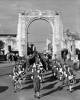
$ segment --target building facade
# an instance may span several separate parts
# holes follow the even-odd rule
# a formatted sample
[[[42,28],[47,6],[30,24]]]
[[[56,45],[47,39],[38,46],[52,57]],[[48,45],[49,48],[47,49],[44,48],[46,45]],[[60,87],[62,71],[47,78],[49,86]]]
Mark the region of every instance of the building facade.
[[[68,29],[65,33],[64,31],[63,37],[64,35],[63,45],[64,43],[64,50],[65,48],[69,50],[68,51],[71,55],[72,57],[75,56],[76,52],[76,48],[79,49],[80,49],[79,45],[80,47],[80,39],[79,35],[78,35],[71,33]]]
[[[18,50],[17,45],[16,36],[18,35],[14,34],[0,34],[0,42],[1,40],[4,44],[4,49],[3,47],[4,53],[5,54],[7,54],[9,52],[9,48],[13,51]]]

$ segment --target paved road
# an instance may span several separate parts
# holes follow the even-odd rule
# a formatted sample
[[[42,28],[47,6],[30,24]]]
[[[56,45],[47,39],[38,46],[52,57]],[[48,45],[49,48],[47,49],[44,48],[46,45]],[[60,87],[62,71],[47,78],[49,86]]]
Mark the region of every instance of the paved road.
[[[15,62],[9,62],[11,63],[7,62],[3,62],[5,63],[0,63],[0,76],[1,76],[11,73],[14,65],[15,65]]]
[[[46,82],[43,83],[43,88],[41,90],[41,96],[40,100],[80,100],[80,82],[78,81],[76,85],[74,87],[74,91],[71,93],[70,94],[67,90],[67,87],[62,88],[64,89],[59,88],[59,87],[61,83],[57,81],[54,81],[50,79],[47,79]],[[21,90],[16,93],[12,92],[14,91],[13,85],[12,85],[10,77],[7,75],[4,76],[0,76],[0,100],[38,100],[34,98],[33,93],[33,86],[32,81],[28,80],[29,81],[25,83],[27,84],[23,84],[23,86],[22,90]],[[76,77],[78,79],[80,75],[80,74],[79,70],[76,74],[77,74]],[[4,74],[5,72],[10,70],[9,69],[8,67],[6,71],[5,68],[3,72]]]

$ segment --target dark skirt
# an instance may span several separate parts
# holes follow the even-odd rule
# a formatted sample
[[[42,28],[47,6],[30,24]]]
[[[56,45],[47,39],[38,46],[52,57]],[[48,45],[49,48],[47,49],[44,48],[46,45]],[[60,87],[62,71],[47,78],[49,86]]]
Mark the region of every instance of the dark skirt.
[[[40,80],[41,79],[37,78],[33,80],[34,92],[37,93],[35,92],[40,92]]]

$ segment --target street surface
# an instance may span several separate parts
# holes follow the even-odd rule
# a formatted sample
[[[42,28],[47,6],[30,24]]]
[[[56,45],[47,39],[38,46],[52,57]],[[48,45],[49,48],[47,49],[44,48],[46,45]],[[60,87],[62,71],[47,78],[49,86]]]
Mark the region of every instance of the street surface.
[[[14,93],[14,88],[12,84],[11,80],[8,74],[4,74],[12,71],[12,69],[13,63],[9,64],[11,63],[6,63],[8,64],[0,64],[0,70],[1,68],[0,73],[0,100],[39,100],[36,98],[34,98],[33,85],[31,80],[27,80],[27,81],[24,85],[23,83],[23,88],[19,91],[16,93]],[[80,78],[80,71],[78,71],[77,73],[76,71],[76,76],[77,82],[74,87],[73,89],[75,90],[71,93],[67,90],[68,88],[69,87],[64,87],[62,88],[64,89],[60,88],[60,85],[61,83],[57,81],[53,81],[52,77],[50,80],[50,77],[46,78],[47,79],[43,82],[41,90],[41,96],[40,100],[80,100],[80,83],[78,79]],[[7,66],[4,66],[5,65]]]

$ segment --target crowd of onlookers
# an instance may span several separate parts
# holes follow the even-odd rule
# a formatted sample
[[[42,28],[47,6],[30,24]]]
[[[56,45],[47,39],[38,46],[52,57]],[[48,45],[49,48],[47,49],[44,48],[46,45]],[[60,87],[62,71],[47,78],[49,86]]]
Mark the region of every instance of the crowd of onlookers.
[[[80,68],[80,51],[78,50],[77,49],[75,57],[72,57],[70,53],[69,53],[67,49],[63,50],[61,52],[61,58],[59,60],[63,61],[62,60],[65,62],[69,62],[68,63],[70,62],[71,64],[71,60],[73,64],[74,62],[74,65],[76,68]],[[47,53],[43,54],[45,53],[39,53],[40,58],[44,66],[45,67],[47,67],[44,69],[49,69],[51,64],[50,64],[52,60],[52,54]],[[13,61],[18,61],[19,57],[20,59],[19,53],[8,52],[6,55],[6,60],[10,62]],[[27,51],[29,62],[29,63],[33,63],[32,62],[34,59],[31,58],[35,58],[33,57],[36,52],[37,52],[36,49],[33,49],[34,46],[32,45],[28,47],[28,53]],[[58,59],[56,57],[58,56],[56,55],[55,54],[55,59]],[[79,67],[77,67],[77,66],[78,66]]]
[[[6,54],[6,60],[10,62],[11,61],[17,61],[19,58],[19,54],[17,53],[10,53],[10,52]]]

